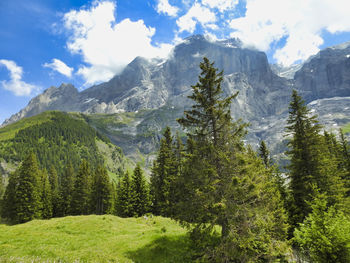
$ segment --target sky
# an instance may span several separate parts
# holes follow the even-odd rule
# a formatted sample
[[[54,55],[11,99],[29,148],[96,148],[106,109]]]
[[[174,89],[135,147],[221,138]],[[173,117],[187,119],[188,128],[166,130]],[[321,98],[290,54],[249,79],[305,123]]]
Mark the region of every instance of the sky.
[[[270,63],[276,63],[286,66],[303,62],[310,56],[315,54],[321,49],[345,42],[350,40],[349,0],[96,0],[92,1],[72,0],[0,0],[0,123],[27,105],[32,98],[51,86],[58,86],[62,83],[73,83],[80,91],[99,83],[107,81],[117,74],[137,56],[166,58],[170,54],[173,47],[183,39],[194,34],[202,34],[212,40],[238,37],[246,47],[253,48],[266,52]]]

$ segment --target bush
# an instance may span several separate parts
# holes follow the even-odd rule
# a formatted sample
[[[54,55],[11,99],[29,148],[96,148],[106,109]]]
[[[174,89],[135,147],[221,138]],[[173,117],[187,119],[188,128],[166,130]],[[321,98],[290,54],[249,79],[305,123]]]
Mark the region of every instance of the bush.
[[[314,201],[312,205],[312,212],[304,221],[294,233],[294,240],[300,249],[303,256],[312,262],[326,263],[338,262],[336,263],[346,262],[350,262],[350,218],[334,206],[327,208],[327,202],[324,195],[319,195]]]

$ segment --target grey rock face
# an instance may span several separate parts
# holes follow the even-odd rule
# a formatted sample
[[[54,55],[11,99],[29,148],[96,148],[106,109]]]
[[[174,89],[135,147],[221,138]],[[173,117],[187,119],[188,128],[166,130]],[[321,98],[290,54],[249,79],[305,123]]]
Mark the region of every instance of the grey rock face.
[[[41,94],[33,98],[24,109],[13,115],[8,119],[4,121],[3,126],[17,121],[25,117],[33,116],[47,110],[77,111],[79,111],[79,94],[77,89],[71,84],[63,84],[57,88],[53,86],[47,89]]]
[[[329,98],[337,96],[350,96],[350,43],[344,43],[343,45],[337,46],[320,51],[318,54],[308,60],[298,72],[297,71],[294,78],[295,82],[295,86],[299,87],[300,90],[304,91],[304,96],[307,101],[324,98]]]
[[[266,54],[260,51],[243,48],[242,43],[237,39],[212,42],[200,35],[196,35],[188,38],[174,48],[172,55],[167,60],[136,58],[120,73],[107,82],[89,88],[79,93],[71,84],[62,84],[59,88],[51,87],[38,96],[31,100],[27,107],[4,122],[5,125],[26,117],[48,110],[77,111],[87,113],[103,113],[136,112],[142,110],[152,110],[148,118],[141,117],[133,122],[132,127],[112,128],[135,137],[129,142],[123,142],[123,137],[114,137],[114,142],[125,145],[124,150],[133,152],[131,144],[135,143],[138,149],[147,153],[152,152],[155,148],[160,132],[165,125],[169,125],[175,129],[180,128],[175,120],[182,115],[183,111],[191,106],[191,102],[187,97],[191,92],[191,86],[197,82],[200,71],[199,64],[204,56],[215,62],[214,66],[224,71],[223,91],[227,96],[239,91],[239,95],[232,105],[232,114],[234,118],[241,118],[245,121],[251,123],[248,141],[254,144],[261,139],[265,139],[278,150],[283,140],[284,122],[288,114],[288,107],[292,89],[297,89],[307,102],[318,101],[310,105],[326,120],[325,124],[332,127],[335,113],[340,111],[339,105],[346,106],[350,99],[339,100],[334,97],[350,97],[350,42],[342,45],[323,50],[303,64],[288,69],[269,65]],[[141,134],[149,134],[154,132],[155,136],[147,140],[139,139]],[[171,120],[165,119],[160,116],[168,116]],[[343,122],[348,120],[343,117]],[[336,125],[343,123],[338,121]]]
[[[283,66],[278,64],[271,64],[271,70],[277,75],[284,78],[289,79],[294,79],[295,73],[300,70],[303,64],[299,64],[293,65],[286,67]]]

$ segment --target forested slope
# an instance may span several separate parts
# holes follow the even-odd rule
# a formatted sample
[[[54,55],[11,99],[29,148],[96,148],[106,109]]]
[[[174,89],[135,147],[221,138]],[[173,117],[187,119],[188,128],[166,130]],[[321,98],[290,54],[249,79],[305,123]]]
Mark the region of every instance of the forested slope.
[[[70,113],[65,113],[57,111],[49,111],[36,116],[24,119],[0,129],[0,155],[1,169],[3,174],[8,174],[8,172],[16,168],[17,164],[30,152],[34,152],[38,159],[40,167],[49,170],[53,165],[60,175],[69,160],[71,162],[75,170],[78,168],[82,159],[87,160],[92,167],[102,164],[108,163],[107,168],[111,174],[121,174],[128,166],[127,161],[124,156],[121,149],[110,142],[108,138],[102,135],[93,128],[88,125],[82,114]]]

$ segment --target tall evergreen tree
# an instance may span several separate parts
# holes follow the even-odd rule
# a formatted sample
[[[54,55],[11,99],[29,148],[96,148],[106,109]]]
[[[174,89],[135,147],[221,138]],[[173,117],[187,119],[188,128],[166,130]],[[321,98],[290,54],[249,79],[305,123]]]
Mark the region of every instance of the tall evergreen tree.
[[[200,65],[202,71],[197,84],[192,86],[193,92],[189,98],[195,102],[190,111],[185,111],[185,116],[177,121],[187,130],[187,145],[182,170],[177,181],[180,200],[176,205],[176,218],[190,227],[192,235],[199,242],[206,239],[204,234],[213,231],[217,225],[221,225],[221,239],[215,249],[202,248],[210,262],[257,262],[264,256],[274,253],[283,253],[283,248],[278,252],[278,243],[284,243],[284,231],[281,223],[284,219],[283,209],[277,206],[280,196],[271,194],[274,188],[267,184],[267,169],[263,167],[261,160],[249,149],[245,149],[243,141],[246,125],[241,123],[241,121],[233,122],[230,111],[230,104],[238,93],[226,98],[222,98],[221,82],[223,73],[218,71],[206,57]],[[262,217],[268,218],[266,225],[262,224]],[[277,198],[268,205],[273,195]],[[257,231],[251,231],[252,227]],[[258,212],[260,216],[255,216]],[[265,249],[269,246],[269,251]]]
[[[0,170],[0,200],[2,200],[5,190],[4,181],[3,175],[2,174]]]
[[[173,140],[169,126],[168,128],[167,126],[164,132],[163,137],[160,142],[160,147],[157,158],[154,162],[151,177],[151,183],[152,209],[154,214],[159,215],[167,216],[167,212],[169,205],[169,201],[170,179],[174,176],[175,170],[175,157],[173,151]]]
[[[90,210],[90,195],[91,191],[90,186],[91,174],[89,166],[86,160],[83,160],[81,164],[75,180],[74,188],[72,198],[71,207],[71,211],[73,215],[84,215],[89,214]]]
[[[41,183],[41,189],[40,193],[41,203],[41,217],[44,219],[48,219],[52,217],[53,213],[52,194],[52,190],[48,175],[46,169],[44,169],[41,173],[41,179],[40,177]]]
[[[61,183],[59,187],[59,208],[58,215],[61,216],[66,216],[72,213],[71,205],[72,201],[73,192],[74,192],[75,177],[75,173],[71,162],[68,162],[68,163],[64,172],[61,179]]]
[[[270,154],[268,149],[263,139],[260,143],[259,150],[259,155],[261,159],[262,159],[265,166],[267,168],[271,166],[271,162],[269,154]]]
[[[302,222],[311,209],[309,204],[313,198],[313,187],[317,186],[322,193],[327,193],[330,204],[334,204],[339,197],[339,189],[343,188],[340,184],[337,163],[334,157],[330,152],[330,147],[327,148],[327,144],[324,137],[320,135],[321,126],[318,122],[316,116],[312,116],[303,99],[298,94],[296,90],[293,90],[291,102],[289,108],[289,117],[287,121],[288,124],[286,128],[287,133],[290,137],[288,144],[289,150],[287,153],[290,157],[289,173],[292,204],[290,207],[290,216],[292,228]]]
[[[13,222],[16,223],[23,223],[31,220],[35,218],[40,218],[41,214],[39,213],[41,212],[40,187],[39,177],[40,173],[36,157],[34,153],[30,153],[24,160],[18,170],[10,178],[9,186],[5,193],[4,209],[9,210],[3,214],[8,218]]]
[[[180,193],[178,190],[179,186],[178,185],[179,178],[181,173],[182,173],[184,157],[184,146],[181,138],[179,132],[177,132],[176,135],[176,139],[173,146],[173,171],[170,177],[169,178],[169,190],[168,199],[167,216],[174,217],[176,213],[176,205],[180,199]]]
[[[111,213],[112,211],[112,188],[107,171],[104,167],[100,166],[98,166],[95,171],[93,178],[93,180],[91,192],[92,196],[91,195],[92,207],[92,212],[96,214],[104,214]]]
[[[133,172],[132,180],[131,185],[131,204],[133,215],[138,217],[143,215],[148,212],[149,212],[149,193],[148,186],[139,164],[138,163]]]
[[[8,185],[7,186],[4,195],[2,203],[1,212],[1,217],[4,218],[8,219],[13,222],[15,221],[17,212],[16,210],[17,206],[16,192],[18,184],[18,174],[19,170],[14,171],[9,177]]]
[[[51,166],[49,172],[49,181],[51,186],[52,202],[52,213],[53,217],[57,217],[59,213],[59,188],[58,177],[56,169],[55,170],[54,166]]]
[[[117,196],[115,206],[116,214],[121,217],[129,217],[133,216],[132,206],[131,195],[131,186],[130,177],[128,172],[126,172],[122,177],[118,183],[117,188]]]
[[[197,182],[201,195],[194,194],[193,199],[200,198],[200,200],[196,200],[201,207],[209,207],[205,210],[218,210],[213,207],[219,208],[223,198],[221,194],[217,195],[217,193],[224,193],[223,189],[228,182],[222,170],[223,165],[220,162],[220,155],[224,153],[228,148],[229,136],[236,135],[232,138],[238,139],[238,144],[244,133],[243,126],[236,123],[234,128],[231,121],[230,106],[231,102],[238,94],[238,93],[226,98],[222,98],[222,92],[221,85],[223,72],[219,72],[207,58],[204,58],[203,62],[199,64],[202,71],[196,85],[192,86],[193,93],[189,98],[193,100],[194,104],[192,110],[184,112],[184,117],[177,120],[188,132],[189,139],[192,139],[196,148],[196,153],[189,159],[189,172],[197,168]],[[228,233],[227,222],[224,216],[219,218],[217,224],[222,225],[222,235],[226,237]],[[205,214],[203,210],[200,215],[204,216],[203,221],[213,216]],[[219,214],[223,215],[222,210]],[[219,149],[222,150],[220,154]]]
[[[344,171],[343,177],[344,183],[346,187],[346,196],[349,197],[350,197],[350,149],[349,144],[343,133],[341,129],[340,128],[339,133],[340,137],[341,159],[340,163],[341,167]]]

